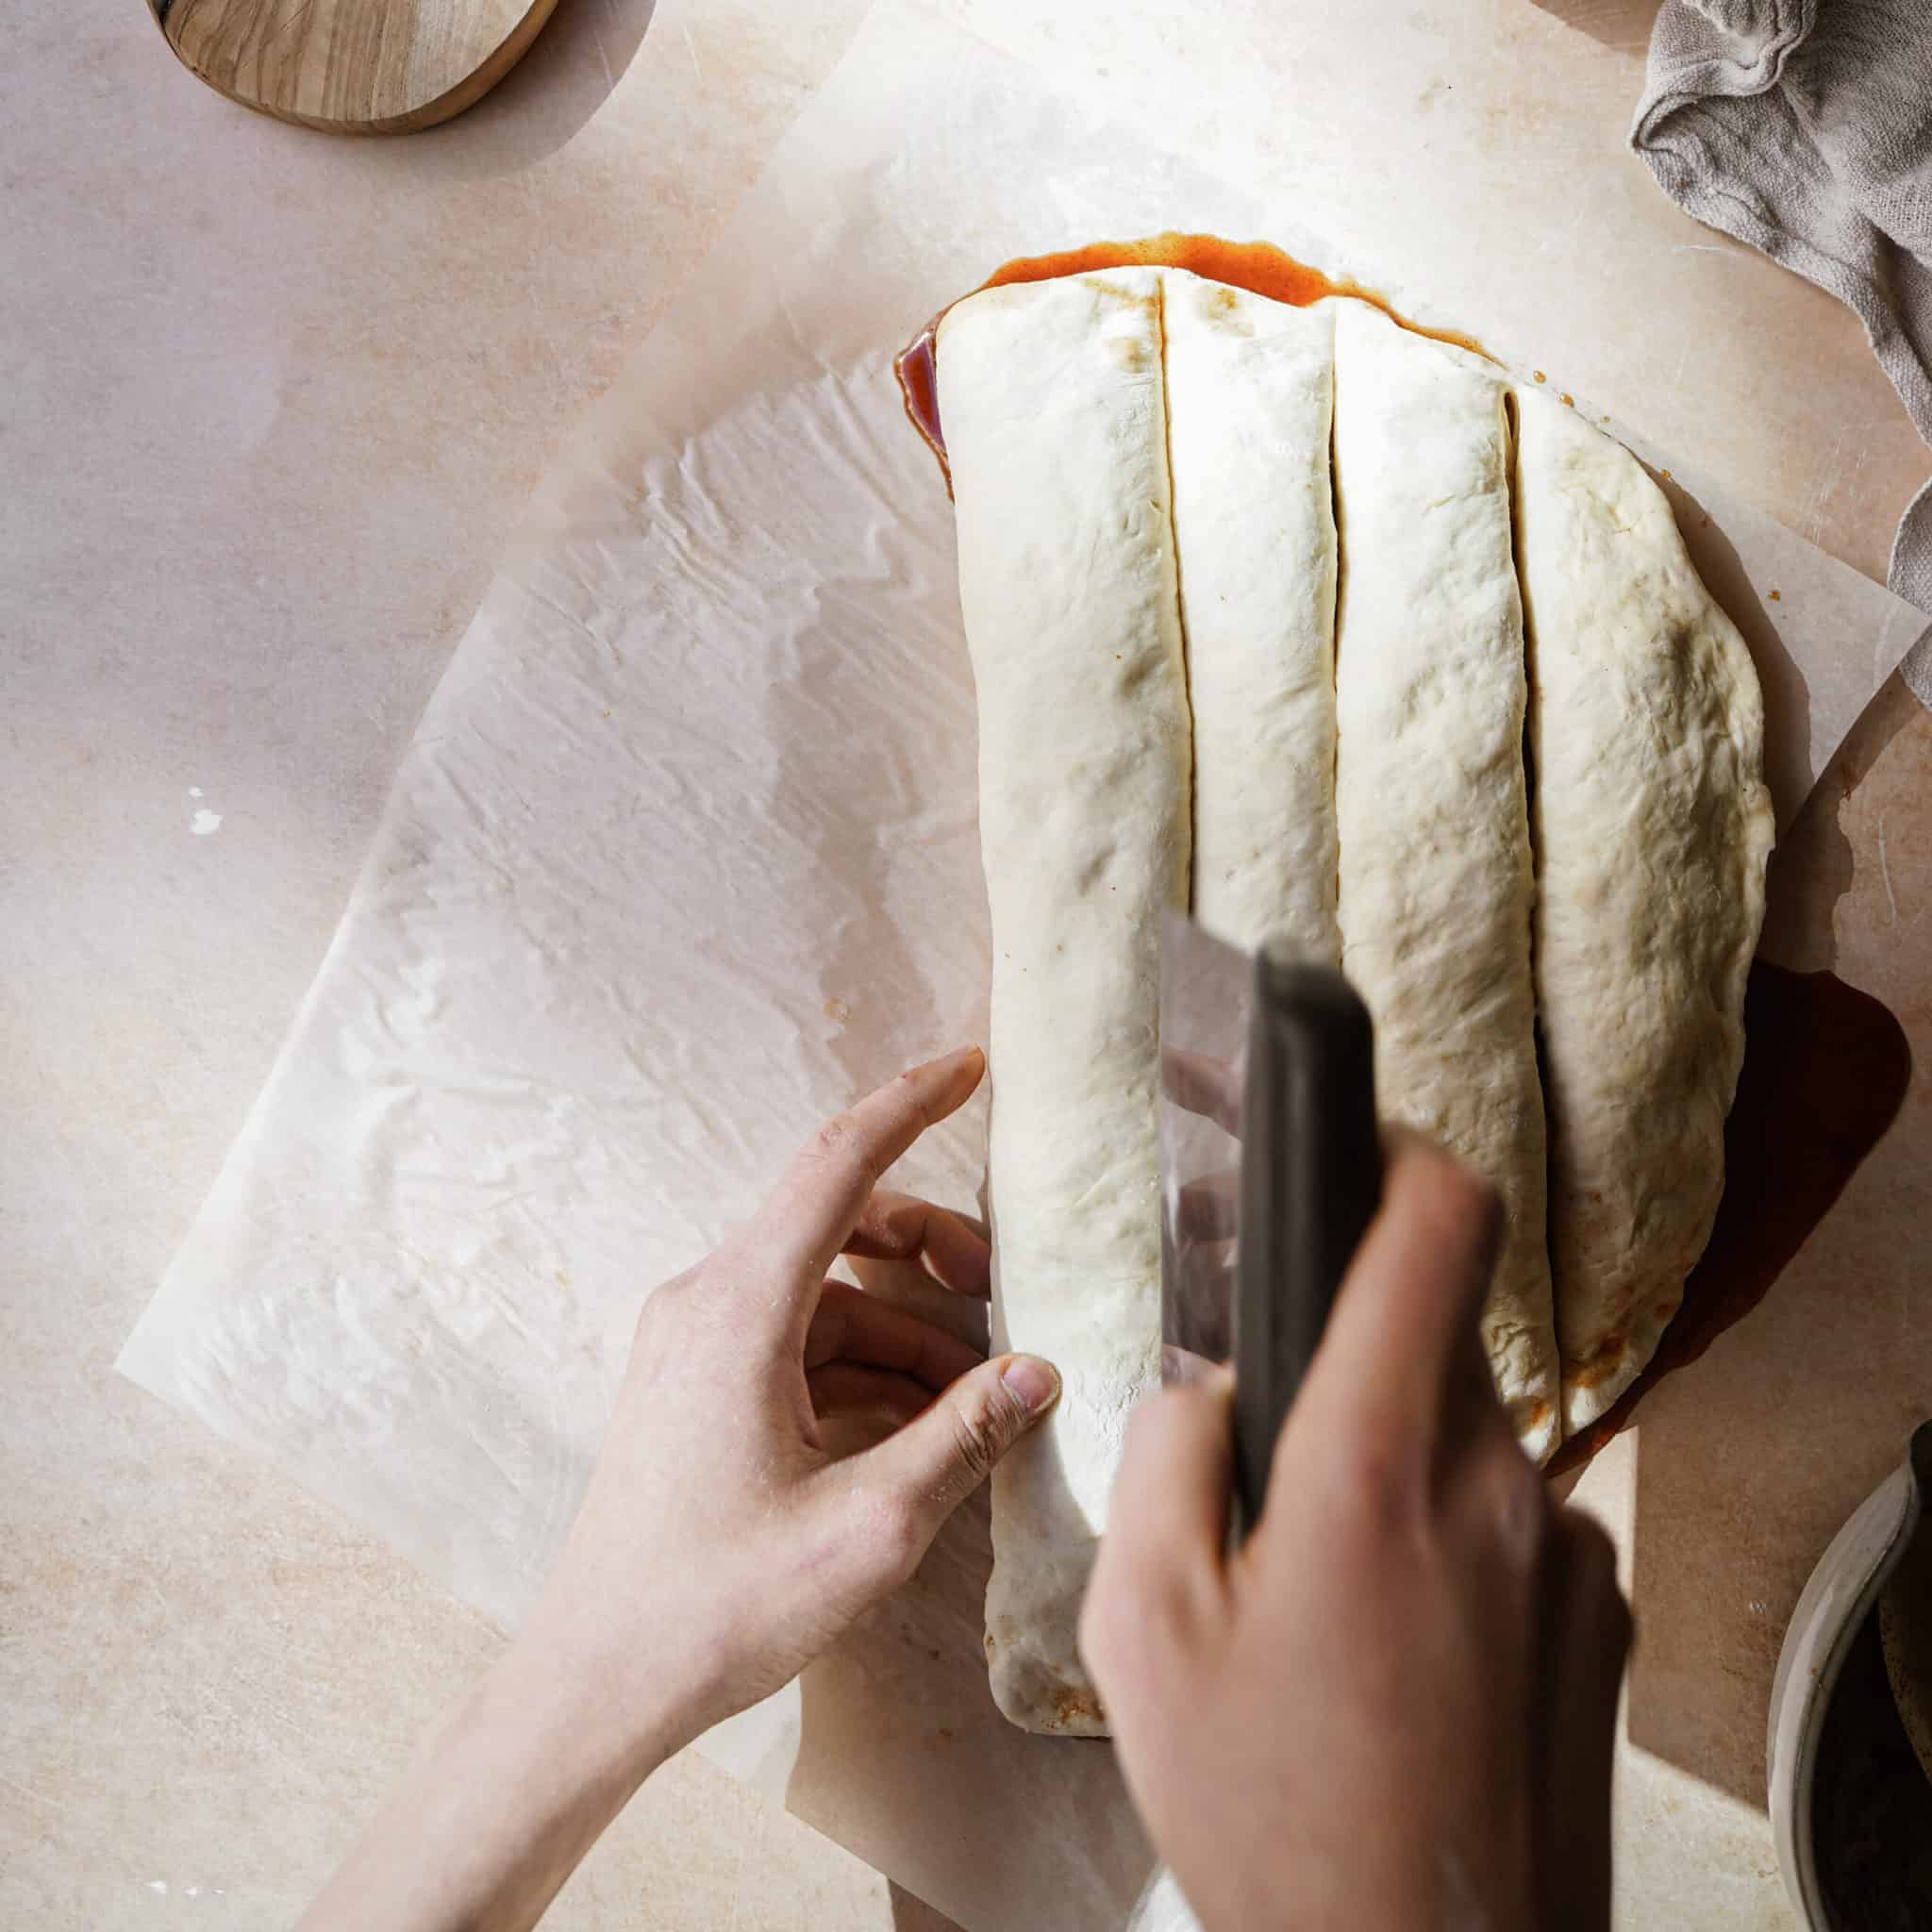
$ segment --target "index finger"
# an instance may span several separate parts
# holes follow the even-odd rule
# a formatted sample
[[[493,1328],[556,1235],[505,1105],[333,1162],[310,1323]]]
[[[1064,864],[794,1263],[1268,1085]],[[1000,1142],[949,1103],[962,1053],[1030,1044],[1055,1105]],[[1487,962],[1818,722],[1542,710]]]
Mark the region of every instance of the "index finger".
[[[974,1045],[908,1070],[823,1124],[789,1165],[783,1177],[740,1237],[740,1244],[759,1253],[780,1274],[789,1291],[788,1305],[809,1311],[824,1275],[852,1235],[880,1176],[930,1127],[956,1111],[977,1087],[985,1067],[984,1055]]]

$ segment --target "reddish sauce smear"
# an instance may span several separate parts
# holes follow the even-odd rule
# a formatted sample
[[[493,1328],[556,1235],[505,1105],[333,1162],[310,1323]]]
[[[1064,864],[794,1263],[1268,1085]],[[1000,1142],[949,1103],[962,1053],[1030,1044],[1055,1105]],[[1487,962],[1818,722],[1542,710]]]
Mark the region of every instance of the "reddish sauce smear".
[[[1406,328],[1486,355],[1479,342],[1457,332],[1423,327],[1398,313],[1383,296],[1349,280],[1337,280],[1266,242],[1233,242],[1210,236],[1169,233],[1135,242],[1096,243],[1068,251],[1010,260],[989,276],[979,289],[1046,280],[1122,267],[1174,267],[1295,307],[1307,307],[1327,296],[1348,295],[1369,302]],[[951,486],[937,395],[936,335],[947,310],[941,310],[896,358],[894,365],[908,416],[939,461]]]

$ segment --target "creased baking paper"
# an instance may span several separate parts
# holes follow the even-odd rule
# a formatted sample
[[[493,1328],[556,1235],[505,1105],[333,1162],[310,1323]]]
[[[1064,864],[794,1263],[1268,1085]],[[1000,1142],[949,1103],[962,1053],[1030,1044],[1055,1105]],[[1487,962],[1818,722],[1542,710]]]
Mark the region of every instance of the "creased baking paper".
[[[1272,240],[1337,273],[1356,267],[1251,186],[1211,176],[1022,66],[907,7],[884,5],[793,130],[712,255],[539,492],[523,534],[457,653],[399,771],[373,857],[267,1085],[121,1364],[136,1379],[283,1468],[507,1626],[532,1602],[586,1481],[641,1295],[715,1242],[816,1120],[912,1059],[984,1033],[988,932],[975,841],[974,708],[956,603],[950,511],[938,470],[903,418],[890,358],[928,314],[1012,255],[1175,226]],[[1022,1736],[992,1711],[980,1650],[984,1508],[961,1516],[915,1583],[784,1694],[708,1738],[702,1748],[975,1932],[1126,1924],[1151,1868],[1108,1746]],[[1782,819],[1924,622],[1865,579],[1677,473],[1680,519],[1765,672]],[[975,1105],[909,1157],[898,1182],[963,1204],[981,1174],[984,1117]]]

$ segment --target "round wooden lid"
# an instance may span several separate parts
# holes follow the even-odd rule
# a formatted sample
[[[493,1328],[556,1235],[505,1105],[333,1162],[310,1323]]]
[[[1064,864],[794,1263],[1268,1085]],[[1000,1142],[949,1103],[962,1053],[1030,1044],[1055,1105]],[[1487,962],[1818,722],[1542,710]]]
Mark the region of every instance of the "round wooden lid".
[[[503,77],[530,46],[557,0],[149,0],[150,9],[179,59],[212,88],[251,108],[324,131],[370,134],[409,132],[435,125],[469,108]]]

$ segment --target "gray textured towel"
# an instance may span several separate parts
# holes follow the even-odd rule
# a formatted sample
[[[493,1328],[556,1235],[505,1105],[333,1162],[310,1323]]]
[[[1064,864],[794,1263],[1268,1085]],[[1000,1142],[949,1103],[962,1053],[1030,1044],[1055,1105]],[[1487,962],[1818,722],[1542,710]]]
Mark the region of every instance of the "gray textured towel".
[[[1698,219],[1752,245],[1836,295],[1857,313],[1922,436],[1932,443],[1932,0],[1666,0],[1656,23],[1632,143],[1671,196]],[[1889,575],[1891,590],[1932,614],[1932,482],[1908,508],[1895,538]],[[1920,699],[1932,708],[1932,630],[1908,654],[1904,674]]]

